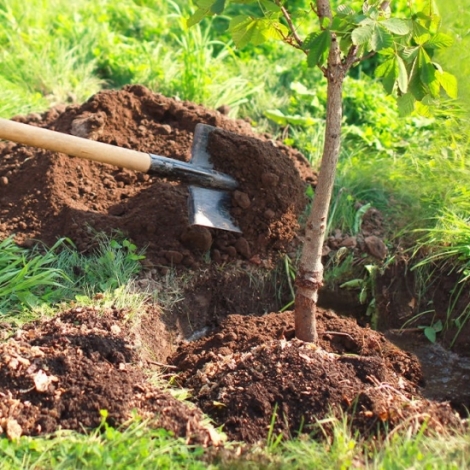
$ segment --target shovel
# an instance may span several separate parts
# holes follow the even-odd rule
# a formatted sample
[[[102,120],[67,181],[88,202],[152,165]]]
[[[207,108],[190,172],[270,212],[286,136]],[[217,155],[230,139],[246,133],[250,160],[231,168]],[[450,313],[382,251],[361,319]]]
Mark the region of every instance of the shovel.
[[[17,122],[0,118],[0,138],[35,147],[63,153],[68,155],[117,166],[131,170],[139,171],[174,180],[179,180],[190,184],[188,205],[189,213],[189,220],[191,225],[200,225],[240,233],[241,231],[233,221],[229,211],[230,198],[229,191],[235,189],[238,185],[237,181],[228,175],[214,170],[212,166],[207,148],[209,136],[215,127],[200,123],[196,125],[193,141],[190,163],[115,146]]]

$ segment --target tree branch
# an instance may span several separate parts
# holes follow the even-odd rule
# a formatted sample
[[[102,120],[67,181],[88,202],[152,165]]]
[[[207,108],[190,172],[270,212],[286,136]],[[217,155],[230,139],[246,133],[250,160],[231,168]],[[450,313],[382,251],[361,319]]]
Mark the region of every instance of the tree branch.
[[[367,54],[361,57],[355,59],[354,63],[358,63],[366,60],[374,56],[377,53],[374,51],[372,51]]]
[[[329,0],[317,0],[316,3],[316,12],[321,21],[324,18],[328,18],[332,21],[332,13]]]
[[[358,46],[352,45],[354,46],[351,46],[346,57],[343,62],[346,71],[350,69],[351,68],[353,64],[357,62],[357,56]]]
[[[275,2],[279,7],[285,19],[288,24],[290,31],[291,29],[292,36],[297,44],[299,49],[301,49],[303,44],[302,40],[298,34],[290,16],[290,15],[286,8],[282,5],[280,0],[275,0]]]

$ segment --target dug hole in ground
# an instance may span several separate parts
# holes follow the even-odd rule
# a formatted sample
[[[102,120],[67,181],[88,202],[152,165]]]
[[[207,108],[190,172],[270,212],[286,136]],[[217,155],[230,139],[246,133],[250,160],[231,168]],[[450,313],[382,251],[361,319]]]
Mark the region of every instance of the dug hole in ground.
[[[366,437],[399,426],[416,431],[426,421],[430,430],[462,429],[462,418],[448,402],[428,399],[421,364],[416,356],[394,345],[383,335],[327,308],[318,308],[319,345],[306,344],[295,339],[292,312],[277,313],[290,299],[286,282],[277,267],[284,254],[296,255],[302,235],[298,220],[306,208],[305,186],[315,185],[316,177],[303,155],[266,135],[257,135],[246,121],[232,120],[220,112],[168,98],[136,85],[99,93],[82,105],[60,106],[41,114],[14,117],[17,121],[128,148],[189,161],[194,128],[200,121],[220,128],[209,143],[214,168],[234,176],[241,185],[232,194],[232,215],[244,234],[188,226],[187,186],[177,183],[10,142],[0,142],[0,240],[14,234],[17,244],[30,247],[38,240],[51,246],[60,237],[69,237],[81,252],[87,253],[96,248],[96,232],[123,233],[140,248],[146,248],[143,272],[135,286],[143,290],[161,289],[163,278],[172,272],[182,275],[180,300],[167,307],[150,303],[130,321],[127,311],[113,307],[74,307],[52,318],[31,323],[14,332],[8,324],[2,324],[0,350],[0,431],[12,438],[21,435],[40,435],[60,429],[84,430],[100,425],[100,410],[107,410],[107,422],[116,427],[128,421],[134,411],[191,442],[209,445],[220,442],[202,414],[207,414],[231,439],[251,443],[265,440],[269,431],[292,438],[300,433],[320,433],[315,423],[329,415],[348,416],[353,430]],[[187,406],[147,380],[151,371],[174,374],[174,382],[190,391],[193,406]],[[380,246],[380,214],[373,210],[365,217],[361,236],[372,242],[362,247],[373,256],[372,239]]]

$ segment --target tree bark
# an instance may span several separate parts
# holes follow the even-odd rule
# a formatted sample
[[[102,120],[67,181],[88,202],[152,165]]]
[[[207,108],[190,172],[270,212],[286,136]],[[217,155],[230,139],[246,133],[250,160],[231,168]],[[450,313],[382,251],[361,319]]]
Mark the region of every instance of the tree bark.
[[[344,65],[341,60],[341,53],[336,36],[332,33],[332,41],[327,66],[324,72],[328,82],[327,91],[327,100],[325,138],[319,175],[311,210],[306,226],[305,238],[299,267],[296,278],[295,309],[295,327],[296,337],[307,342],[318,342],[318,337],[316,325],[316,306],[318,298],[318,292],[323,282],[322,250],[325,236],[329,207],[334,183],[341,142],[342,100],[342,87],[345,75],[353,60],[347,60]],[[317,0],[317,13],[320,19],[327,17],[331,18],[331,10],[329,0]]]

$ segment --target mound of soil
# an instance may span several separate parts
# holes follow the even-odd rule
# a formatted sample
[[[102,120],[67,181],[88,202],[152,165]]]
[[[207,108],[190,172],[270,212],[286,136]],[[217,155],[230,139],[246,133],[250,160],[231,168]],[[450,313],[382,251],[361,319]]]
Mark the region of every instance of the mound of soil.
[[[273,431],[286,437],[296,436],[300,432],[312,433],[319,432],[316,422],[333,414],[340,418],[347,414],[353,429],[365,437],[401,424],[416,432],[425,420],[429,429],[440,431],[449,426],[460,427],[461,420],[447,403],[440,403],[420,398],[420,386],[424,384],[419,363],[414,356],[397,348],[381,334],[368,329],[361,328],[352,320],[339,317],[330,310],[320,310],[318,321],[320,340],[317,346],[293,339],[293,313],[271,314],[260,317],[230,316],[209,336],[192,343],[183,345],[170,361],[179,367],[181,385],[190,389],[195,403],[206,413],[233,439],[252,443],[265,439],[275,416]]]
[[[83,430],[98,427],[103,419],[99,410],[107,410],[106,422],[117,427],[130,419],[134,411],[145,418],[151,418],[152,425],[173,431],[176,436],[184,437],[190,442],[206,444],[212,441],[211,430],[202,424],[203,416],[199,410],[187,406],[174,398],[168,393],[150,385],[128,326],[123,320],[126,312],[114,309],[98,312],[94,309],[77,307],[61,314],[50,321],[33,323],[16,332],[15,336],[0,344],[0,435],[4,432],[12,439],[21,435],[39,435],[53,432],[59,429]]]
[[[187,208],[187,186],[152,176],[13,143],[0,143],[0,239],[15,233],[18,243],[30,243],[33,238],[51,245],[60,237],[70,237],[81,251],[88,252],[93,244],[94,231],[110,232],[121,230],[140,247],[147,247],[147,260],[154,264],[196,267],[202,255],[210,251],[214,260],[223,262],[232,259],[269,258],[272,250],[283,249],[293,237],[297,226],[297,216],[305,207],[305,184],[316,180],[304,157],[293,149],[270,140],[269,136],[256,136],[248,122],[228,118],[222,114],[191,103],[170,99],[135,84],[118,91],[106,91],[97,94],[81,106],[56,107],[41,115],[17,116],[17,121],[115,145],[186,161],[190,159],[193,133],[197,123],[205,123],[230,131],[215,135],[210,144],[215,168],[239,179],[240,186],[233,194],[233,214],[244,235],[210,229],[189,227]]]
[[[447,403],[432,402],[422,397],[423,377],[418,359],[392,345],[380,334],[326,310],[318,309],[320,342],[314,346],[295,340],[292,313],[262,315],[276,302],[284,302],[281,282],[275,269],[265,269],[282,249],[294,250],[298,216],[305,206],[305,186],[316,181],[303,155],[265,136],[255,136],[248,122],[231,120],[221,113],[190,103],[169,99],[134,84],[119,91],[103,91],[82,105],[54,108],[45,113],[14,118],[18,121],[133,149],[188,161],[196,123],[206,123],[217,127],[208,144],[215,169],[235,176],[240,186],[232,194],[232,214],[244,233],[240,234],[189,226],[186,202],[189,192],[184,184],[7,142],[0,142],[0,239],[14,234],[18,242],[27,246],[39,239],[51,246],[59,237],[70,237],[84,253],[94,249],[96,231],[121,231],[146,251],[149,267],[135,285],[157,292],[169,264],[193,269],[179,306],[162,313],[151,307],[141,319],[140,332],[125,322],[126,312],[114,308],[98,310],[76,307],[50,320],[27,325],[15,333],[0,329],[0,432],[12,437],[50,433],[60,428],[79,430],[100,426],[100,410],[107,410],[110,425],[124,425],[134,411],[191,442],[206,444],[218,442],[213,432],[201,423],[204,411],[233,439],[254,442],[266,439],[274,415],[274,433],[288,436],[315,431],[314,423],[331,413],[349,416],[353,427],[365,437],[384,427],[406,426],[415,431],[424,420],[432,430],[460,426],[460,420]],[[353,237],[338,231],[326,241],[325,254],[345,247],[382,260],[386,254],[380,213],[368,210],[360,234]],[[195,406],[190,408],[148,382],[147,369],[166,361],[168,356],[181,384],[191,390]],[[191,342],[179,340],[176,353],[176,338],[198,337],[210,331],[207,336]]]
[[[260,316],[231,315],[206,337],[193,342],[183,342],[170,360],[179,373],[177,381],[190,390],[196,407],[190,407],[148,382],[148,371],[156,365],[167,370],[172,367],[148,359],[168,352],[168,335],[155,311],[149,313],[140,328],[129,325],[124,311],[113,308],[98,309],[75,307],[50,320],[40,321],[27,325],[12,336],[8,329],[0,331],[4,337],[10,335],[0,346],[0,432],[10,437],[47,434],[60,429],[84,430],[98,427],[102,421],[101,409],[107,411],[106,421],[113,426],[125,425],[134,412],[150,420],[152,426],[166,428],[190,442],[206,445],[221,442],[213,430],[203,423],[203,411],[218,425],[222,425],[229,438],[251,443],[266,439],[274,415],[274,433],[290,437],[302,432],[314,434],[320,430],[314,424],[332,413],[339,417],[348,415],[353,429],[366,436],[401,425],[415,432],[425,420],[429,429],[439,431],[462,426],[459,418],[447,403],[439,403],[421,398],[420,387],[423,383],[420,366],[416,358],[394,346],[381,334],[359,327],[351,320],[341,318],[329,310],[319,310],[320,343],[316,346],[293,339],[293,318],[290,312]],[[148,328],[159,332],[159,339],[149,333]]]

